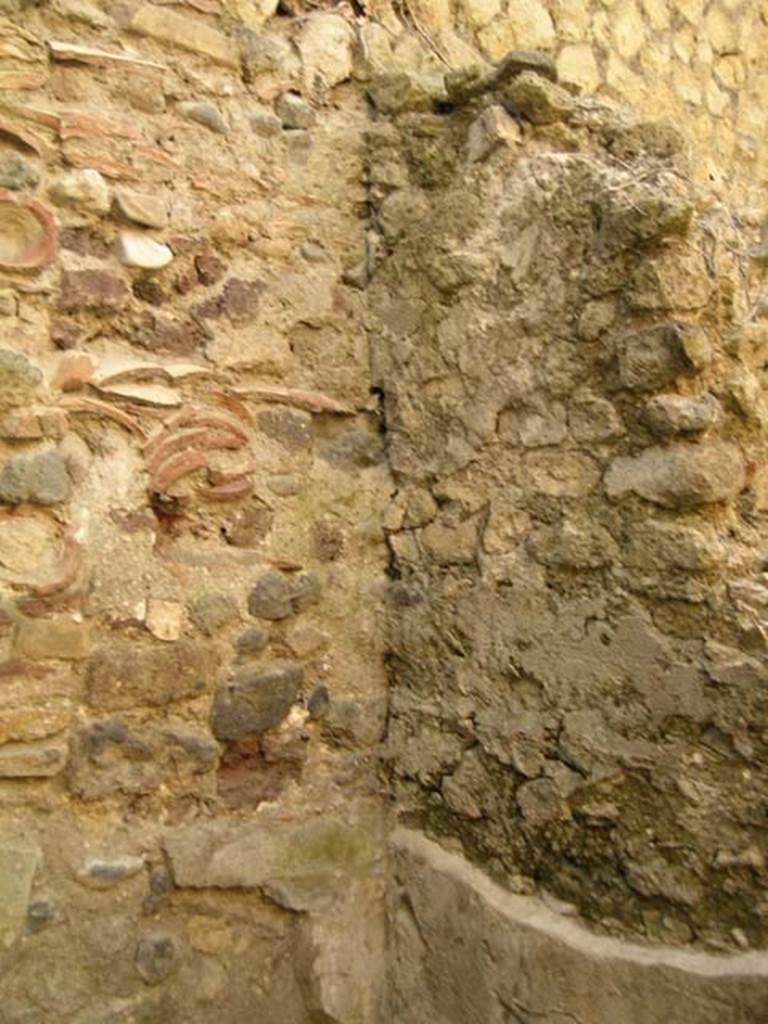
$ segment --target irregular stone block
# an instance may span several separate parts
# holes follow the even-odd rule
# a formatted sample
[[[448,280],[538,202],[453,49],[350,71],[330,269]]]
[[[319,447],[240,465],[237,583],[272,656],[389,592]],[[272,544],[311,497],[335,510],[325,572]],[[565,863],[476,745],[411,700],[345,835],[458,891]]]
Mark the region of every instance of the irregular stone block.
[[[662,521],[648,521],[632,525],[629,532],[628,543],[623,552],[624,561],[640,570],[656,569],[667,570],[671,568],[689,571],[710,571],[723,564],[727,556],[727,549],[712,526],[704,522],[694,525]]]
[[[409,111],[430,111],[442,96],[442,90],[434,78],[423,75],[416,75],[403,72],[388,72],[373,77],[367,86],[368,95],[375,108],[382,113],[395,115]]]
[[[22,353],[7,349],[0,349],[0,410],[5,411],[29,404],[33,402],[43,381],[43,376],[41,370],[30,363],[26,356]]]
[[[510,83],[504,87],[501,93],[504,105],[511,113],[524,117],[535,125],[547,125],[568,119],[575,111],[575,101],[571,94],[547,79],[531,71],[524,71],[512,79]]]
[[[68,500],[71,493],[72,484],[62,457],[54,448],[32,455],[22,455],[14,456],[6,462],[0,475],[0,504],[9,504],[14,505],[26,502],[43,505],[52,505]]]
[[[745,484],[745,472],[743,455],[735,445],[724,442],[712,442],[708,444],[677,444],[667,448],[655,447],[647,449],[637,456],[619,457],[611,465],[603,478],[608,498],[617,499],[631,493],[667,508],[691,508],[735,498]]]
[[[470,126],[467,143],[467,162],[473,163],[485,160],[501,147],[514,145],[520,142],[520,128],[501,106],[496,105],[486,109]]]
[[[691,372],[692,368],[682,345],[682,334],[675,325],[665,324],[646,331],[628,336],[621,342],[619,354],[619,376],[624,388],[640,391],[650,391],[666,386],[679,376]]]
[[[55,205],[73,207],[99,215],[108,213],[111,205],[111,193],[108,184],[99,172],[92,168],[74,170],[54,180],[49,188],[49,193]]]
[[[8,949],[12,946],[22,929],[26,918],[30,892],[33,880],[40,861],[40,851],[21,842],[7,841],[0,841],[0,948]]]
[[[215,684],[219,662],[218,653],[207,644],[183,639],[171,644],[152,646],[142,646],[135,642],[114,639],[94,652],[88,665],[86,676],[86,699],[90,706],[106,710],[119,710],[143,705],[162,706],[183,699],[196,697],[212,690]]]
[[[66,742],[46,739],[35,743],[8,743],[0,746],[0,778],[20,778],[49,777],[59,774],[65,767],[68,755],[68,746]]]
[[[181,49],[207,56],[219,64],[235,68],[239,64],[236,48],[226,36],[205,24],[202,20],[188,13],[182,14],[149,4],[143,4],[134,14],[128,26],[131,31],[166,42]]]
[[[295,824],[273,822],[238,824],[219,822],[196,825],[170,831],[166,834],[164,845],[170,859],[177,886],[193,888],[258,888],[268,883],[314,879],[332,891],[369,872],[376,860],[375,827],[370,821],[351,824],[326,816]]]
[[[90,624],[72,619],[29,619],[18,624],[14,637],[14,653],[22,658],[41,659],[78,660],[88,656],[90,645]]]
[[[303,63],[305,84],[313,95],[323,95],[325,91],[350,78],[352,71],[352,51],[355,35],[348,21],[339,15],[322,13],[308,15],[296,40],[296,44]]]
[[[82,726],[74,736],[67,778],[70,790],[82,799],[91,800],[119,792],[134,794],[150,793],[162,785],[177,787],[183,792],[198,789],[197,778],[213,771],[218,764],[219,746],[208,732],[178,722],[156,727],[130,727],[120,719],[114,718],[90,722]]]
[[[498,62],[493,77],[493,82],[496,87],[502,86],[511,79],[525,72],[535,73],[552,82],[556,82],[558,77],[556,63],[550,55],[541,51],[514,50],[510,52]]]
[[[691,397],[679,395],[660,395],[650,399],[643,411],[643,418],[653,432],[662,436],[670,436],[678,434],[694,434],[703,432],[715,425],[722,418],[722,407],[714,395],[706,394],[698,397]]]
[[[249,595],[248,607],[250,614],[257,617],[275,621],[288,617],[317,602],[320,598],[321,586],[318,577],[313,573],[301,573],[294,577],[277,570],[272,570],[261,577]]]
[[[61,277],[61,288],[59,300],[59,308],[68,312],[83,310],[114,310],[122,308],[129,298],[129,291],[126,282],[116,274],[109,271],[88,269],[76,271],[63,271]]]
[[[36,188],[40,181],[40,172],[36,166],[16,152],[10,151],[0,152],[0,188],[7,188],[15,191]]]
[[[118,211],[125,218],[143,226],[161,229],[166,226],[168,218],[167,206],[163,200],[155,196],[120,188],[115,191],[115,204]]]
[[[238,655],[248,657],[259,653],[267,646],[269,639],[269,635],[267,631],[257,626],[248,629],[238,637],[237,644],[237,649]]]
[[[202,595],[193,602],[190,611],[190,619],[196,626],[209,636],[214,634],[219,630],[237,620],[239,613],[237,603],[234,598],[229,595],[220,593],[207,593]]]
[[[216,693],[212,707],[211,722],[213,733],[220,740],[237,740],[247,735],[263,732],[276,726],[285,718],[296,699],[299,687],[303,679],[303,671],[300,665],[285,662],[258,673],[242,673],[236,676]]]
[[[456,854],[449,853],[419,833],[398,829],[393,838],[395,876],[408,898],[394,920],[393,1018],[400,1024],[418,1024],[437,1020],[450,1024],[507,1019],[523,1021],[567,1019],[592,1024],[612,1024],[631,1020],[635,1024],[711,1024],[724,1020],[758,1024],[763,1018],[768,996],[768,966],[762,952],[723,957],[696,952],[636,945],[593,934],[571,919],[549,909],[536,899],[509,894]],[[468,955],[467,950],[487,949],[487,956]]]

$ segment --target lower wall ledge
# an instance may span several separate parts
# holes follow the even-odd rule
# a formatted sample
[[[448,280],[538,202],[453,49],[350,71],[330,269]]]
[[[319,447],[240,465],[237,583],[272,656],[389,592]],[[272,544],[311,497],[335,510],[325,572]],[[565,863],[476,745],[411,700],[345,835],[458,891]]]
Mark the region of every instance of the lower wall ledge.
[[[448,852],[419,832],[399,828],[391,839],[396,884],[392,939],[391,1024],[768,1024],[768,954],[757,952],[723,956],[683,950],[641,946],[593,934],[575,922],[552,912],[535,899],[509,894],[461,857]]]

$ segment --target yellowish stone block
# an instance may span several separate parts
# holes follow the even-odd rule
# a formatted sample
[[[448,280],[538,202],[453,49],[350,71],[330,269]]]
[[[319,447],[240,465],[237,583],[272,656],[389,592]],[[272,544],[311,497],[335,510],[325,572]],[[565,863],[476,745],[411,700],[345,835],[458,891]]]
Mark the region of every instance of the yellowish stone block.
[[[642,77],[631,70],[616,53],[609,53],[606,81],[607,85],[629,103],[643,110],[646,97],[646,86]]]
[[[645,40],[646,32],[644,21],[634,0],[623,0],[621,7],[617,9],[614,22],[614,34],[615,44],[619,54],[624,60],[632,60],[640,50]]]
[[[558,39],[567,42],[574,42],[583,40],[588,38],[590,29],[590,12],[586,0],[556,0],[552,11]]]
[[[651,28],[657,31],[662,31],[668,29],[670,25],[670,15],[667,0],[643,0],[643,8],[648,18]]]
[[[576,85],[586,92],[594,92],[600,83],[601,76],[591,45],[581,43],[565,45],[558,58],[557,64],[559,77],[564,83]]]
[[[679,63],[674,65],[672,73],[673,84],[678,95],[684,102],[699,105],[702,101],[702,89],[697,77],[691,69],[685,65]]]

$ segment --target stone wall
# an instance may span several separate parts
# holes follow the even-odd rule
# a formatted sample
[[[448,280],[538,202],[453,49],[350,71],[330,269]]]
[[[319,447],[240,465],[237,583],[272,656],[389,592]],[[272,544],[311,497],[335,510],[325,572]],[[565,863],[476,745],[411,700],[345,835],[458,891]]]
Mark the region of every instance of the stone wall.
[[[378,520],[390,490],[354,272],[364,255],[363,94],[349,83],[355,42],[352,26],[338,15],[278,19],[264,32],[214,5],[122,7],[75,1],[10,11],[1,23],[0,177],[1,334],[0,639],[0,962],[3,1021],[93,1024],[111,1021],[372,1020],[383,966],[383,814],[376,752],[384,730],[386,692],[379,594],[387,554]]]
[[[579,912],[603,931],[721,949],[766,944],[765,867],[762,809],[766,789],[765,476],[763,253],[759,232],[694,182],[677,129],[623,113],[591,96],[577,97],[553,81],[556,70],[543,59],[506,60],[492,76],[457,74],[446,77],[449,112],[427,113],[421,94],[394,94],[391,81],[373,97],[394,116],[372,128],[377,218],[385,257],[369,292],[377,322],[373,378],[384,394],[389,456],[398,491],[386,517],[392,551],[391,737],[398,812],[411,822],[458,841],[463,851],[516,891],[539,891]]]
[[[1,0],[0,11],[0,1017],[11,1024],[129,1024],[220,1019],[363,1024],[385,1020],[387,842],[394,793],[401,814],[457,844],[511,887],[551,890],[601,927],[673,943],[762,944],[766,914],[755,895],[765,871],[759,835],[763,777],[761,578],[763,328],[758,255],[767,152],[762,130],[764,9],[748,2],[625,2],[192,0],[174,4]],[[687,133],[647,122],[661,110]],[[498,65],[515,46],[540,53]]]

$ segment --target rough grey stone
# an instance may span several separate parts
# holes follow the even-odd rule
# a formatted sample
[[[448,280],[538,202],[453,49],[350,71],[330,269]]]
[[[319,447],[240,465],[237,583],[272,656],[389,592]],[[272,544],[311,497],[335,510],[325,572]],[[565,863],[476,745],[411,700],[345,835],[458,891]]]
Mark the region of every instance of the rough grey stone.
[[[158,934],[145,937],[138,942],[135,953],[134,962],[137,971],[146,984],[151,985],[159,984],[171,975],[179,967],[180,953],[177,942],[173,936],[166,934]]]
[[[0,475],[0,504],[20,504],[26,502],[44,505],[52,505],[68,500],[71,494],[72,482],[67,472],[65,460],[54,448],[32,455],[20,455],[12,457],[6,462]]]
[[[556,83],[558,77],[556,63],[550,55],[541,51],[530,51],[516,50],[510,52],[499,61],[493,74],[493,84],[497,87],[501,86],[511,79],[525,72],[532,72]]]
[[[293,576],[273,569],[261,577],[249,595],[248,607],[251,614],[257,617],[275,621],[285,618],[310,606],[319,600],[321,591],[320,581],[314,573],[303,573]]]
[[[125,879],[134,876],[143,870],[145,861],[142,857],[126,855],[118,858],[108,859],[89,858],[77,873],[78,879],[86,886],[96,889],[108,889],[118,884]]]
[[[674,325],[661,325],[650,330],[629,336],[622,343],[619,355],[619,374],[622,385],[626,388],[638,391],[651,391],[665,386],[681,375],[690,371],[690,365],[686,358],[682,343],[680,331]]]
[[[400,71],[402,72],[388,72],[374,76],[367,86],[368,95],[375,108],[382,113],[394,115],[406,112],[427,111],[432,109],[437,101],[444,97],[443,89],[432,77]]]
[[[32,402],[43,380],[43,376],[41,370],[30,363],[26,356],[19,352],[7,349],[0,349],[0,411],[5,411],[9,409],[19,407]]]
[[[302,666],[292,663],[283,663],[257,673],[250,672],[237,675],[226,685],[218,690],[214,699],[211,715],[211,725],[215,736],[220,740],[238,740],[247,735],[263,732],[276,726],[284,719],[296,699],[303,676]]]
[[[237,644],[237,649],[238,655],[245,657],[255,655],[264,650],[269,641],[269,633],[257,625],[246,630],[238,637]]]
[[[214,105],[204,102],[188,101],[179,104],[179,111],[183,116],[204,126],[217,134],[228,135],[228,127],[221,113]]]
[[[181,723],[155,727],[128,726],[122,719],[112,718],[84,723],[74,734],[67,774],[68,789],[84,800],[91,800],[117,793],[142,794],[151,793],[163,784],[183,790],[199,787],[199,777],[215,770],[219,759],[219,747],[209,732]]]
[[[29,904],[27,913],[26,924],[26,929],[29,934],[35,934],[49,926],[56,919],[55,909],[49,900],[35,900]]]
[[[0,187],[13,190],[34,189],[39,185],[41,178],[39,169],[33,164],[18,153],[9,150],[0,152]]]
[[[575,110],[575,100],[567,91],[537,73],[527,70],[514,76],[501,90],[504,105],[512,114],[524,117],[536,125],[549,125],[569,118]]]
[[[190,618],[195,625],[205,633],[210,636],[214,635],[217,631],[235,621],[238,617],[238,606],[234,598],[229,595],[220,593],[205,593],[194,601],[190,609]]]

